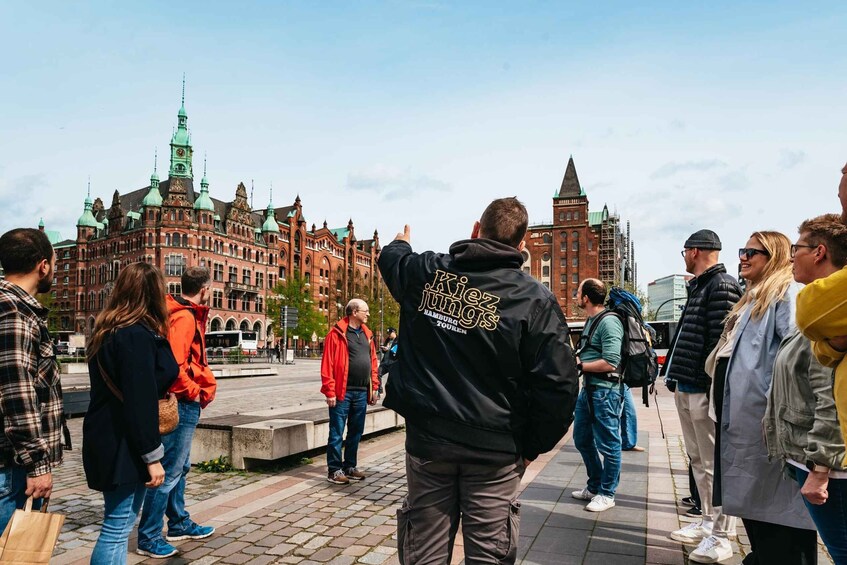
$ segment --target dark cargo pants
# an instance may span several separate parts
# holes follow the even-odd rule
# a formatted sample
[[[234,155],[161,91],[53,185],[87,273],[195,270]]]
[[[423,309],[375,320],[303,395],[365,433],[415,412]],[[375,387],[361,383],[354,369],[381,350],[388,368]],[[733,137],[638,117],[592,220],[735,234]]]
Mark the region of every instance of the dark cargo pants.
[[[460,464],[425,460],[406,454],[408,495],[397,515],[399,556],[401,565],[446,565],[450,563],[455,537],[461,520],[466,564],[514,564],[516,559],[521,504],[516,500],[519,484],[524,471],[522,460],[504,467],[472,464]]]

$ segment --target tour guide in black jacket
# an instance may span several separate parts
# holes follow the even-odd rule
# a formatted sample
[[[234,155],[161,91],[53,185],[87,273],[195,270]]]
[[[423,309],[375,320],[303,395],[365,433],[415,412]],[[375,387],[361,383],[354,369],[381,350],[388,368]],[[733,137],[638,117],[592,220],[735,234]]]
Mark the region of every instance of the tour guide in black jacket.
[[[514,563],[518,538],[519,504],[514,500],[525,465],[557,444],[572,421],[578,378],[564,315],[550,291],[521,270],[523,241],[527,223],[526,209],[516,198],[494,200],[474,227],[471,239],[454,242],[448,254],[414,253],[409,243],[409,227],[381,252],[378,265],[389,290],[401,306],[399,360],[393,365],[383,404],[404,416],[407,424],[406,461],[409,494],[398,515],[398,546],[401,563],[448,563],[461,513],[465,555],[469,562]]]

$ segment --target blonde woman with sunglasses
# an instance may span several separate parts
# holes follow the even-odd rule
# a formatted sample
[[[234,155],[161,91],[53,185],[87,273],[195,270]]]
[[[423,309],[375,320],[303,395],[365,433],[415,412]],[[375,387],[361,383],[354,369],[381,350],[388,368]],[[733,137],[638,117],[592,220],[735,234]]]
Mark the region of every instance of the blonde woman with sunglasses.
[[[744,559],[744,565],[759,564],[803,565],[815,563],[817,551],[815,526],[803,504],[797,483],[784,479],[782,461],[769,459],[762,428],[776,355],[781,342],[795,331],[794,304],[798,286],[793,280],[790,252],[791,242],[784,234],[771,231],[756,231],[739,251],[740,273],[747,283],[746,292],[728,315],[727,322],[734,329],[729,334],[732,350],[726,366],[726,379],[721,402],[722,412],[720,425],[721,495],[724,512],[742,518],[753,551]]]

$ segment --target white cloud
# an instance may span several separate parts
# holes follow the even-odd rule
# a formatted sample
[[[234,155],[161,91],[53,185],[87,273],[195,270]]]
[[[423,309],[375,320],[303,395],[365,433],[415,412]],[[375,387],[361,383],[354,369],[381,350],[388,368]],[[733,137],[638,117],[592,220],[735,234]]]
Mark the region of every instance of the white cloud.
[[[677,162],[673,161],[665,164],[651,174],[652,179],[668,178],[679,173],[692,171],[697,172],[703,172],[726,167],[727,165],[724,161],[717,159],[710,159],[708,160]]]
[[[801,150],[782,149],[779,157],[778,164],[781,169],[786,170],[792,169],[806,160],[806,153]]]
[[[346,187],[351,190],[358,191],[373,191],[387,201],[410,199],[423,193],[434,192],[449,192],[453,187],[446,182],[428,175],[416,172],[410,168],[402,169],[378,164],[368,168],[348,173]]]

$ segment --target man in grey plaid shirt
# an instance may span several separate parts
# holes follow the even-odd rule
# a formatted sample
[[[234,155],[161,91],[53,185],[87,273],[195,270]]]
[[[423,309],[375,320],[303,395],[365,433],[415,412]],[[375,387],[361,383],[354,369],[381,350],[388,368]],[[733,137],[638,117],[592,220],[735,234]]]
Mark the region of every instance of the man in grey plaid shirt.
[[[28,496],[33,496],[36,509],[40,507],[42,498],[49,498],[52,491],[52,470],[62,459],[61,434],[63,409],[58,367],[47,324],[48,310],[35,299],[36,294],[49,292],[52,285],[54,261],[53,249],[45,233],[35,229],[13,229],[0,237],[0,261],[5,273],[5,280],[0,280],[0,430],[0,532],[5,528],[16,508],[22,508]]]

